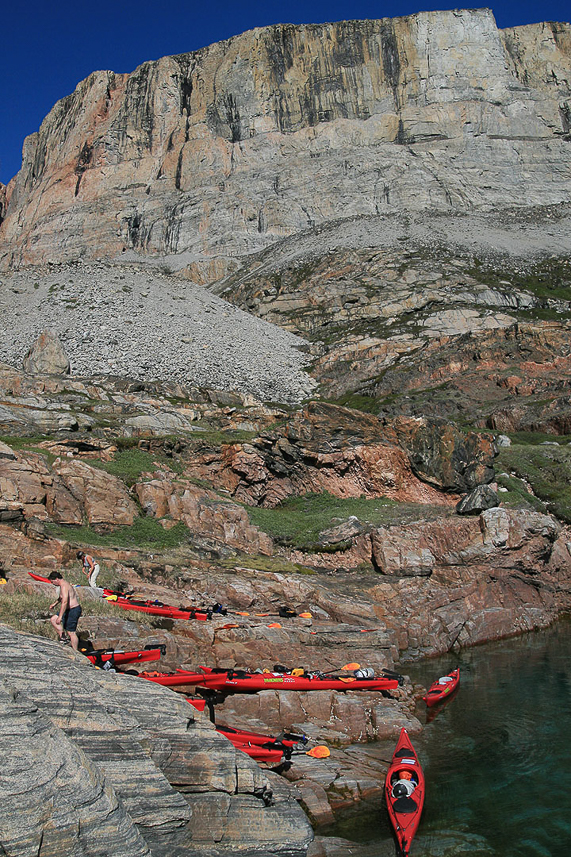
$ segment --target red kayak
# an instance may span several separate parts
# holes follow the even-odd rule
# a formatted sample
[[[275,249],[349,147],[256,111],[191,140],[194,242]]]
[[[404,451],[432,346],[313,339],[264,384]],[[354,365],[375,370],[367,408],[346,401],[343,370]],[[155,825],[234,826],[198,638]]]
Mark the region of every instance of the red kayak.
[[[174,672],[167,673],[149,672],[140,672],[138,676],[167,687],[173,687],[189,685],[203,685],[204,677],[204,673],[200,672],[195,672],[179,669]]]
[[[256,745],[232,741],[233,746],[245,753],[253,759],[259,762],[264,762],[268,764],[277,765],[283,762],[287,762],[289,768],[289,759],[286,753],[284,756],[284,748],[264,747]]]
[[[227,737],[236,748],[246,753],[253,759],[274,765],[279,764],[281,770],[289,768],[293,751],[303,752],[308,739],[303,735],[297,735],[286,733],[280,737],[274,737],[226,726],[217,726],[217,731]]]
[[[173,673],[155,674],[143,673],[139,675],[162,685],[170,687],[190,685],[200,686],[208,689],[222,691],[226,693],[255,693],[261,690],[273,689],[303,691],[324,690],[374,690],[383,691],[397,688],[402,681],[402,677],[385,676],[367,679],[349,675],[344,676],[312,675],[297,676],[279,673],[253,673],[243,670],[216,670],[206,667],[200,667],[201,672],[193,672],[180,669]]]
[[[385,782],[385,794],[390,820],[393,826],[402,857],[408,856],[411,843],[419,825],[423,807],[425,792],[424,775],[406,729],[402,728],[391,763],[388,769]]]
[[[111,650],[100,650],[84,652],[85,656],[94,664],[98,666],[107,662],[117,665],[138,662],[147,662],[159,660],[166,652],[166,647],[163,645],[146,649],[133,651]]]
[[[373,678],[363,678],[352,675],[335,676],[320,674],[305,674],[301,676],[274,672],[253,673],[245,670],[213,670],[206,667],[201,667],[204,673],[201,685],[209,689],[229,692],[253,693],[267,689],[290,690],[300,691],[331,690],[345,691],[350,690],[375,690],[379,691],[396,689],[403,679],[395,674]]]
[[[234,743],[247,743],[253,745],[263,746],[270,745],[280,745],[289,749],[303,750],[304,747],[308,740],[305,735],[294,735],[290,733],[285,733],[280,737],[268,736],[263,734],[222,725],[218,725],[215,729],[224,735]]]
[[[31,576],[34,580],[46,583],[52,584],[52,581],[48,578],[37,574],[32,572],[28,572],[29,576]]]
[[[207,621],[212,616],[211,612],[204,610],[198,610],[194,608],[177,608],[173,606],[165,604],[159,601],[145,600],[140,600],[125,596],[112,590],[104,589],[104,597],[110,603],[115,604],[125,610],[133,610],[160,617],[174,619]]]
[[[433,682],[423,699],[429,708],[437,704],[450,697],[453,692],[458,688],[460,677],[459,669],[456,668],[446,675]]]

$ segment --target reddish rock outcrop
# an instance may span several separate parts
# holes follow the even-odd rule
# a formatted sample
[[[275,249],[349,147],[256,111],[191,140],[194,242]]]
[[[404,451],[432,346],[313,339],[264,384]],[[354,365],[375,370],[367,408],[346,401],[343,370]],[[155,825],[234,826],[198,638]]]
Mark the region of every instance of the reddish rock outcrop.
[[[320,402],[312,402],[278,430],[261,436],[249,444],[231,445],[224,448],[221,457],[214,452],[206,452],[192,465],[197,475],[215,480],[215,484],[225,487],[239,500],[251,505],[276,506],[288,496],[326,491],[338,497],[382,496],[405,501],[441,505],[448,505],[455,502],[416,477],[395,431],[382,425],[375,416]],[[431,453],[434,460],[442,453],[442,445]],[[457,443],[460,439],[459,433],[454,433]],[[468,452],[463,466],[468,466]]]
[[[13,458],[0,458],[0,503],[14,508],[14,504],[21,508],[23,519],[37,518],[67,524],[81,524],[84,519],[91,525],[98,528],[132,524],[138,511],[123,482],[116,477],[90,465],[85,462],[71,459],[56,459],[50,469],[44,456],[32,452],[15,453]]]
[[[141,505],[147,514],[160,519],[168,516],[167,526],[174,521],[182,521],[189,529],[191,533],[205,537],[234,549],[268,555],[273,553],[272,540],[250,523],[247,513],[241,506],[228,501],[224,501],[214,492],[201,489],[185,480],[172,481],[165,478],[139,482],[134,486]]]

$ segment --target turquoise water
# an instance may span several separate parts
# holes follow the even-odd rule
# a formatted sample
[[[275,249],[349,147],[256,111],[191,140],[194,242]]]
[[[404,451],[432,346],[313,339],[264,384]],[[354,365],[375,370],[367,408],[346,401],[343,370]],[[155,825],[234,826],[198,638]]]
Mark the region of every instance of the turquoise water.
[[[451,857],[464,854],[473,857],[571,857],[571,621],[561,620],[552,629],[463,651],[456,657],[452,655],[406,666],[406,673],[425,686],[457,665],[461,670],[461,685],[457,694],[428,722],[421,736],[412,738],[426,775],[426,799],[423,817],[410,857]],[[360,842],[368,841],[367,854],[394,854],[385,809],[377,805],[361,815],[358,826]],[[345,834],[355,833],[355,826],[348,821]],[[426,708],[418,709],[418,717],[425,722]]]

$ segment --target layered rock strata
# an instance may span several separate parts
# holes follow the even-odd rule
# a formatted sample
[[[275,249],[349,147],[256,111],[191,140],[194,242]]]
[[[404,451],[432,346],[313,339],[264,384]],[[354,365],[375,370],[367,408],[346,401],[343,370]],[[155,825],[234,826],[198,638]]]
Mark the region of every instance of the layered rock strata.
[[[26,139],[22,169],[7,189],[7,209],[2,228],[4,266],[41,261],[57,253],[62,258],[109,255],[131,249],[139,253],[176,256],[198,276],[217,280],[231,257],[262,248],[280,238],[340,217],[372,215],[400,210],[473,210],[515,205],[545,205],[569,200],[570,68],[571,38],[568,24],[539,24],[499,31],[490,10],[428,12],[402,18],[300,26],[282,25],[255,30],[195,52],[145,63],[131,74],[95,72],[52,109],[38,133]]]
[[[3,810],[0,825],[0,842],[6,853],[23,856],[39,849],[47,855],[107,853],[145,857],[152,855],[221,855],[240,852],[250,855],[280,854],[286,857],[303,856],[313,835],[304,816],[287,790],[278,788],[275,799],[270,800],[271,784],[258,766],[214,731],[211,725],[175,694],[143,680],[97,671],[81,657],[40,638],[18,634],[1,625],[2,653],[0,701],[3,743],[11,742],[3,773]],[[26,825],[22,824],[22,810],[26,811]]]

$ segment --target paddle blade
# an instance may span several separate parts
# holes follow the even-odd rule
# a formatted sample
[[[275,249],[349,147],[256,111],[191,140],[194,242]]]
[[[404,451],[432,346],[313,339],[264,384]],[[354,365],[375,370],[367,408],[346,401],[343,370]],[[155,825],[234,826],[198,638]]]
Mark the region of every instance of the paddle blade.
[[[312,614],[309,612],[304,612],[299,614],[299,616],[302,618],[312,618]]]
[[[314,758],[326,758],[330,756],[330,752],[329,748],[324,745],[319,745],[309,750],[311,751],[306,751],[306,755],[310,756]]]
[[[353,670],[360,669],[360,664],[355,662],[356,663],[349,663],[340,668],[343,670]]]

